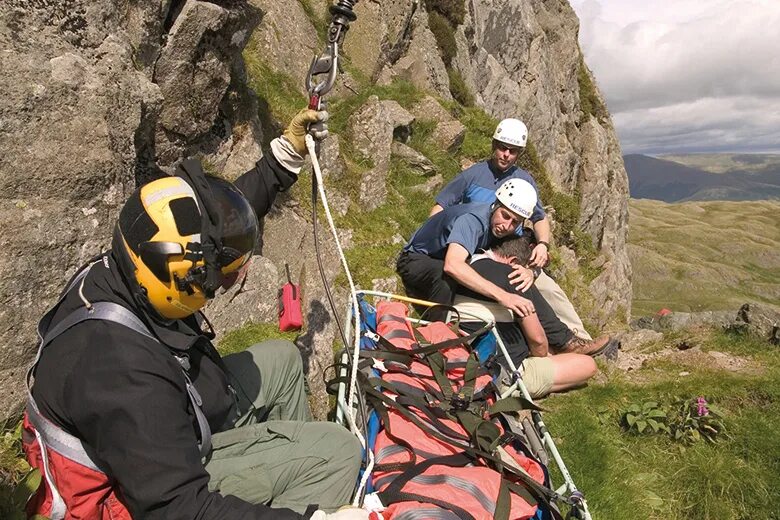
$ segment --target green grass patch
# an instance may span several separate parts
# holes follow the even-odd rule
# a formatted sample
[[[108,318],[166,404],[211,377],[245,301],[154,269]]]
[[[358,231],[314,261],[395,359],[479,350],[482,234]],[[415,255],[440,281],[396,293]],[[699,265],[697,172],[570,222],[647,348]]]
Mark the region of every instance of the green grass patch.
[[[434,36],[439,52],[441,58],[447,68],[451,67],[452,61],[457,54],[457,49],[454,29],[449,20],[443,15],[437,11],[429,11],[428,16],[429,26]]]
[[[449,23],[454,27],[456,27],[464,23],[466,11],[465,0],[425,0],[425,6],[429,13],[436,13],[446,18]]]
[[[461,74],[458,70],[451,68],[447,69],[449,80],[449,89],[451,94],[455,100],[465,107],[470,107],[474,106],[475,100],[473,95],[466,84]]]
[[[217,349],[222,356],[243,351],[254,344],[270,339],[285,339],[293,342],[296,338],[299,332],[280,332],[277,323],[262,323],[254,322],[246,325],[240,328],[227,333],[222,338],[218,343]]]
[[[605,382],[593,384],[582,390],[547,399],[543,405],[551,411],[544,416],[578,485],[584,492],[594,518],[627,519],[730,519],[751,518],[770,519],[780,508],[780,441],[776,433],[780,425],[780,353],[755,340],[718,332],[705,332],[700,338],[703,350],[711,349],[747,357],[762,368],[761,373],[737,373],[716,370],[708,366],[681,366],[670,362],[656,363],[640,369],[630,377],[616,371],[609,373]],[[642,436],[626,432],[620,425],[620,413],[632,404],[650,401],[669,402],[676,398],[692,398],[703,395],[723,412],[727,433],[714,443],[700,441],[689,446],[673,441],[667,436]],[[681,369],[690,372],[689,376],[679,377]]]
[[[267,150],[271,140],[281,134],[285,126],[299,110],[307,105],[307,100],[299,89],[300,81],[272,68],[260,57],[262,53],[258,50],[255,42],[250,40],[243,53],[250,88],[256,93],[258,101],[258,114],[264,131],[262,147]]]

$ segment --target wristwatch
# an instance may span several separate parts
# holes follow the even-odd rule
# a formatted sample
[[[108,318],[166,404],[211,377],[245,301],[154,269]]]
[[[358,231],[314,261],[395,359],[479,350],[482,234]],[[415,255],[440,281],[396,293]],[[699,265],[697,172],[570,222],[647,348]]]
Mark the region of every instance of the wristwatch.
[[[537,245],[543,244],[549,252],[550,247],[548,242],[544,241],[537,241]]]

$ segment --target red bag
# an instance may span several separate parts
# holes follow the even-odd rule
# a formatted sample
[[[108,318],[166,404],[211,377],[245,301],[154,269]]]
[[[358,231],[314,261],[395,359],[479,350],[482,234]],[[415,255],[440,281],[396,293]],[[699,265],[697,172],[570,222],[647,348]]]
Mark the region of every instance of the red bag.
[[[285,265],[288,282],[283,285],[278,294],[279,306],[279,329],[283,332],[296,330],[300,330],[303,324],[303,320],[301,306],[301,292],[299,284],[293,284],[291,278],[288,264]]]

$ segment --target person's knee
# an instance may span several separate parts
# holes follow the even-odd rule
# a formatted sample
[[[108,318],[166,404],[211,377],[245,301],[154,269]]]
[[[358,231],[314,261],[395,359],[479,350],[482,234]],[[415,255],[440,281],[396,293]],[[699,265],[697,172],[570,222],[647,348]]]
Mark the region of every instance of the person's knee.
[[[582,355],[583,360],[580,360],[584,377],[586,380],[590,379],[596,375],[598,371],[598,367],[594,359],[590,356]]]
[[[329,451],[332,462],[344,468],[346,472],[357,474],[361,464],[362,458],[362,448],[360,443],[356,437],[348,430],[342,426],[334,423],[321,423],[321,427],[325,430],[325,434],[328,439],[328,445],[332,447]]]
[[[287,340],[281,339],[269,339],[257,344],[253,345],[252,349],[261,349],[266,352],[273,352],[273,358],[286,365],[302,366],[302,359],[299,350],[295,344]]]

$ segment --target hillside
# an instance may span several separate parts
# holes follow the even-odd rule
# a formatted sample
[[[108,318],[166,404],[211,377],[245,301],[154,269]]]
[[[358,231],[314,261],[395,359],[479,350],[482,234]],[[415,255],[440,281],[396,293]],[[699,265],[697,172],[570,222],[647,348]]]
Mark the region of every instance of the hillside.
[[[711,154],[701,153],[693,154],[668,154],[660,155],[659,158],[702,170],[717,174],[737,171],[757,173],[772,169],[776,170],[780,169],[780,154],[755,154],[721,153]]]
[[[700,200],[755,200],[780,199],[780,165],[774,156],[758,156],[752,164],[748,162],[752,156],[732,155],[723,158],[722,162],[718,162],[719,156],[679,156],[660,158],[634,154],[624,156],[631,197],[637,199],[650,199],[673,202]],[[734,169],[740,164],[744,164],[746,168]],[[677,158],[687,164],[676,162]]]
[[[634,268],[633,286],[634,290],[633,314],[637,316],[652,313],[663,307],[680,311],[735,309],[744,302],[755,301],[777,305],[780,300],[780,202],[770,201],[744,202],[692,202],[672,204],[656,201],[631,199],[630,204],[629,254]]]

